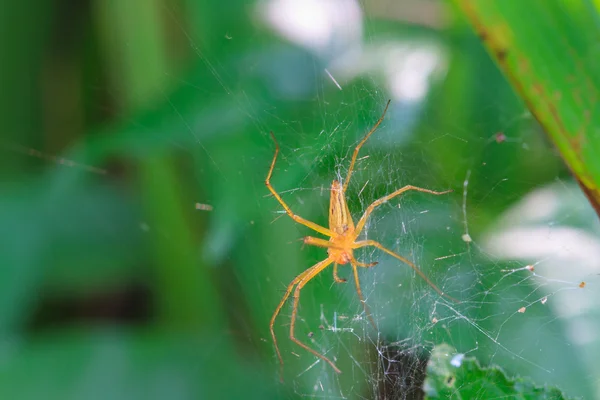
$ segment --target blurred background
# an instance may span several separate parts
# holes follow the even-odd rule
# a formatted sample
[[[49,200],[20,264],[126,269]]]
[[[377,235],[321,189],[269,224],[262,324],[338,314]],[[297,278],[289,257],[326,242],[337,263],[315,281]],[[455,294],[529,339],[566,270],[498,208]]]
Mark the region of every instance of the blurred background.
[[[538,385],[555,384],[571,396],[600,397],[598,292],[599,227],[597,217],[522,102],[515,95],[464,20],[453,8],[440,1],[271,0],[259,1],[170,0],[4,1],[0,13],[0,330],[0,397],[10,399],[45,399],[356,398],[420,398],[427,358],[434,345],[448,343],[484,364],[498,364],[511,376],[528,376]],[[411,192],[378,208],[363,233],[415,262],[435,284],[461,303],[442,298],[405,265],[370,248],[356,253],[362,262],[380,261],[376,268],[360,270],[362,288],[379,330],[370,328],[352,283],[334,284],[330,268],[302,289],[296,337],[336,362],[341,374],[288,340],[291,305],[285,306],[274,325],[285,364],[282,384],[268,322],[287,285],[296,275],[327,256],[324,249],[303,247],[301,237],[316,234],[290,220],[263,184],[275,149],[268,131],[274,131],[282,150],[271,182],[297,214],[326,226],[331,180],[344,179],[354,146],[382,114],[387,99],[392,101],[384,122],[362,150],[347,195],[354,219],[374,200],[406,184],[454,192],[440,197]],[[340,276],[350,277],[348,267],[341,267]]]

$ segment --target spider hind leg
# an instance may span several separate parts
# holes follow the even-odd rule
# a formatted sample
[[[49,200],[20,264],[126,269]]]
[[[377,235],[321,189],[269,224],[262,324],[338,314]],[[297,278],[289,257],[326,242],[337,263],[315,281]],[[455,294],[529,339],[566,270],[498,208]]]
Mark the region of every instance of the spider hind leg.
[[[355,282],[357,294],[362,304],[366,315],[370,323],[375,330],[378,331],[377,325],[376,325],[369,307],[366,302],[362,293],[359,280],[356,261],[353,260],[351,264],[352,264],[353,274]]]
[[[346,283],[347,281],[348,280],[344,278],[340,278],[338,274],[338,263],[336,263],[334,264],[333,273],[333,277],[335,282],[340,283]]]
[[[291,340],[311,353],[315,356],[328,363],[337,373],[341,373],[341,371],[335,364],[335,363],[325,356],[303,343],[295,337],[295,326],[300,296],[301,289],[311,280],[334,261],[330,259],[327,259],[312,267],[309,271],[298,283],[294,291],[293,298],[293,305],[290,328],[290,340]]]

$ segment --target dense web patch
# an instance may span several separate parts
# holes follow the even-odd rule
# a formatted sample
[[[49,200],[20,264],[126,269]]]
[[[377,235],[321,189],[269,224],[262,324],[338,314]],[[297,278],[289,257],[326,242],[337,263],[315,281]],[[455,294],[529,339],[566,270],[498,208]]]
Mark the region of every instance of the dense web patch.
[[[362,237],[381,241],[384,245],[414,261],[443,291],[461,300],[456,303],[441,297],[429,287],[408,267],[374,249],[365,249],[356,256],[362,262],[380,261],[377,267],[360,271],[363,293],[378,325],[377,333],[371,328],[352,285],[331,285],[330,289],[343,293],[338,304],[320,304],[320,315],[304,320],[300,311],[299,331],[308,332],[307,341],[313,348],[335,360],[349,358],[351,367],[348,380],[336,374],[323,362],[301,352],[292,351],[300,359],[304,359],[305,368],[296,375],[298,395],[311,397],[350,398],[360,393],[369,398],[395,398],[399,392],[406,398],[418,398],[428,352],[436,344],[448,342],[485,362],[511,366],[514,371],[551,381],[556,373],[561,373],[560,366],[552,363],[543,355],[554,350],[548,344],[553,342],[560,325],[558,315],[569,317],[564,308],[590,307],[590,296],[582,290],[598,280],[584,264],[568,271],[556,267],[557,263],[573,262],[581,246],[581,229],[560,227],[574,217],[589,212],[589,207],[575,186],[560,182],[531,192],[500,216],[489,232],[473,234],[469,228],[473,203],[469,192],[474,171],[480,175],[483,168],[466,159],[462,183],[450,182],[451,187],[459,187],[460,196],[414,200],[419,194],[407,194],[380,207],[372,216]],[[372,144],[365,146],[349,189],[349,203],[359,204],[354,219],[381,193],[388,193],[406,184],[421,185],[404,172],[402,165],[410,158],[377,146],[377,134]],[[312,171],[309,167],[300,187],[288,191],[288,199],[296,197],[296,205],[316,192],[317,201],[327,204],[328,194],[323,186],[310,188]],[[512,145],[514,151],[528,151],[527,140],[494,133],[475,145],[486,147]],[[447,252],[443,246],[432,248],[427,244],[430,235],[445,237],[449,243],[461,242],[460,251]],[[336,179],[343,177],[351,155],[350,151],[336,158]],[[499,177],[485,197],[493,197],[506,179]],[[307,375],[314,382],[309,392],[300,383]],[[565,213],[557,204],[564,204],[564,196],[569,197],[571,208]],[[329,154],[329,148],[313,149],[306,152]],[[389,120],[379,135],[384,135],[392,129]],[[597,241],[590,236],[589,247],[597,247]],[[321,162],[318,156],[312,158],[310,165]],[[548,204],[556,204],[543,211],[538,208]],[[566,228],[572,237],[564,236]],[[303,296],[310,297],[308,288]],[[348,387],[346,381],[356,382]],[[441,191],[447,187],[433,187]]]
[[[470,226],[485,201],[518,196],[502,190],[507,178],[518,167],[507,164],[490,171],[485,155],[503,147],[507,152],[526,153],[540,142],[531,138],[538,133],[528,112],[523,109],[506,115],[495,131],[483,133],[476,139],[460,128],[435,134],[426,145],[462,142],[477,156],[467,157],[458,165],[444,165],[431,154],[404,152],[401,147],[408,142],[432,80],[445,74],[447,61],[444,49],[432,42],[402,42],[388,39],[380,43],[367,33],[369,45],[352,46],[363,27],[350,31],[339,27],[357,19],[353,1],[332,10],[319,9],[318,19],[331,22],[331,37],[298,35],[292,22],[286,15],[286,6],[295,7],[300,3],[277,1],[261,3],[259,9],[268,25],[284,37],[324,59],[326,67],[316,73],[316,86],[352,92],[351,99],[335,107],[322,95],[315,98],[319,112],[314,121],[285,120],[273,110],[254,110],[248,114],[264,134],[273,128],[261,120],[260,114],[276,118],[285,127],[279,136],[282,151],[275,179],[290,165],[303,165],[304,173],[288,187],[276,187],[294,211],[325,225],[329,197],[328,186],[332,179],[344,180],[352,150],[362,134],[348,135],[374,123],[389,96],[393,103],[385,123],[361,151],[347,197],[355,221],[367,206],[381,196],[410,183],[436,190],[455,189],[454,196],[440,197],[409,193],[382,206],[371,216],[362,237],[378,240],[385,246],[415,262],[441,290],[460,300],[459,304],[439,296],[406,265],[369,247],[355,255],[362,262],[380,261],[378,267],[360,270],[362,290],[379,330],[372,330],[352,284],[334,284],[329,269],[303,290],[297,324],[297,337],[320,353],[347,367],[339,376],[327,364],[297,346],[286,344],[291,305],[285,306],[275,326],[288,368],[286,380],[300,397],[333,398],[419,398],[426,361],[433,346],[444,341],[486,363],[495,363],[545,383],[567,374],[560,360],[578,338],[574,330],[583,326],[592,300],[587,288],[598,280],[572,256],[579,253],[578,237],[556,243],[548,240],[574,219],[590,213],[590,208],[576,187],[559,180],[550,187],[530,190],[533,197],[546,190],[547,197],[570,196],[569,209],[554,208],[538,219],[528,220],[536,206],[524,210],[520,202],[510,205],[487,232],[472,232]],[[409,166],[424,161],[430,174],[452,169],[456,178],[436,180],[421,175]],[[338,302],[319,302],[315,292],[322,286],[339,294]],[[214,65],[219,62],[199,52],[197,56],[210,65],[217,80],[227,87],[228,82]],[[486,194],[473,196],[473,182],[488,181]],[[587,345],[600,329],[586,326]],[[358,77],[367,78],[363,87],[345,85]],[[270,289],[283,289],[288,281],[270,282]],[[355,118],[337,117],[349,108],[354,110]],[[314,233],[298,226],[297,238]],[[324,164],[332,167],[326,177],[318,172]],[[530,249],[533,236],[538,244],[536,252],[515,249]],[[291,82],[293,77],[279,70],[279,78]],[[374,89],[383,85],[392,91],[388,94]],[[538,230],[514,230],[529,224]],[[374,104],[376,109],[364,110],[363,104]],[[598,247],[596,238],[590,240],[590,248]],[[568,270],[555,267],[561,264],[573,265]],[[566,327],[571,332],[565,337],[559,333]],[[584,228],[570,228],[584,236]],[[319,312],[310,312],[311,302]],[[564,250],[557,259],[557,247]],[[363,121],[358,115],[371,115]],[[267,310],[275,305],[265,302]],[[278,218],[287,218],[281,210]],[[239,108],[248,110],[242,101]]]

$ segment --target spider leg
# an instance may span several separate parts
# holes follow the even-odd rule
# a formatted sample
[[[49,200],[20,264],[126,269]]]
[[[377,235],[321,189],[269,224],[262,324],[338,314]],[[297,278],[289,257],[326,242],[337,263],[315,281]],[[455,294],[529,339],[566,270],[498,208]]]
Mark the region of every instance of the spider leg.
[[[369,307],[364,299],[360,286],[357,268],[357,264],[355,260],[351,261],[353,272],[357,293],[360,300],[363,305],[365,312],[373,328],[377,331],[378,329],[374,321]]]
[[[359,241],[355,243],[355,248],[359,248],[367,246],[372,246],[377,248],[394,257],[399,260],[408,265],[440,295],[456,303],[460,303],[460,301],[446,294],[437,287],[416,265],[410,261],[394,252],[386,248],[379,243],[373,240],[365,240],[363,241]]]
[[[342,247],[335,246],[332,242],[322,239],[308,236],[303,239],[305,244],[311,245],[319,247],[330,248],[335,248],[339,249]],[[335,282],[339,283],[343,283],[347,282],[347,280],[339,277],[337,272],[338,270],[338,263],[334,263],[333,272],[333,277]]]
[[[384,110],[380,118],[372,128],[359,143],[355,148],[352,157],[347,176],[344,182],[343,187],[343,193],[345,193],[350,180],[358,154],[361,148],[370,136],[374,133],[381,123],[383,121],[391,100],[388,100]]]
[[[319,238],[308,236],[307,236],[303,238],[304,244],[320,247],[329,248],[341,248],[337,246],[336,246],[331,242],[327,240]]]
[[[373,267],[379,264],[378,263],[378,262],[367,263],[363,263],[358,261],[355,261],[356,265],[360,267],[364,267],[366,268]]]
[[[283,381],[283,365],[284,363],[278,346],[277,341],[274,330],[274,323],[276,318],[279,314],[281,309],[289,297],[295,285],[299,283],[306,276],[312,271],[317,268],[329,260],[324,260],[307,269],[296,277],[293,280],[287,287],[286,291],[283,297],[277,307],[270,321],[269,327],[270,331],[275,347],[276,351],[280,364],[280,377]]]
[[[311,280],[325,268],[333,262],[333,260],[328,258],[308,270],[309,271],[299,282],[294,291],[294,298],[290,329],[290,339],[294,342],[322,360],[328,363],[337,373],[342,373],[331,360],[323,355],[314,350],[299,340],[295,338],[294,332],[297,312],[298,304],[299,304],[300,290]]]
[[[407,185],[375,201],[368,206],[363,215],[360,219],[356,226],[355,235],[358,236],[362,230],[368,218],[375,208],[382,204],[383,204],[395,197],[400,195],[405,192],[411,190],[432,194],[437,195],[442,195],[447,193],[452,192],[452,190],[448,190],[440,192],[422,188],[413,186],[411,185]]]
[[[317,224],[307,220],[293,213],[289,206],[285,203],[281,197],[275,190],[271,184],[270,181],[274,168],[279,151],[279,146],[273,133],[274,132],[270,132],[272,138],[274,142],[276,147],[272,162],[267,176],[265,180],[265,184],[274,197],[275,197],[285,210],[288,216],[290,216],[295,222],[299,223],[324,235],[332,237],[333,233],[328,229]]]
[[[334,263],[333,272],[334,281],[338,283],[343,283],[347,282],[347,280],[339,277],[337,272],[338,264],[336,263]]]

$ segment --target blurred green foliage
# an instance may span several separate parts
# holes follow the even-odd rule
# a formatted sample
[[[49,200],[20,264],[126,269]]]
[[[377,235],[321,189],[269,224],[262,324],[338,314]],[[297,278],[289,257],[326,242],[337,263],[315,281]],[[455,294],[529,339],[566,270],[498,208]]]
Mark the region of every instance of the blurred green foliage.
[[[0,48],[0,130],[0,222],[0,397],[5,398],[285,398],[303,395],[381,398],[397,393],[418,393],[425,360],[434,344],[449,342],[461,352],[473,352],[484,364],[493,361],[513,375],[526,375],[541,385],[552,381],[571,395],[593,397],[592,372],[556,310],[538,303],[550,290],[529,276],[502,272],[525,265],[520,261],[501,261],[484,250],[483,237],[494,229],[500,215],[537,187],[571,180],[567,170],[468,26],[452,9],[426,9],[438,21],[448,12],[452,22],[445,26],[409,21],[367,6],[362,20],[366,63],[336,86],[326,72],[327,60],[278,36],[259,15],[259,4],[235,0],[226,3],[187,0],[51,2],[2,1]],[[396,203],[382,206],[368,227],[366,235],[415,260],[442,289],[462,301],[459,305],[443,301],[407,268],[376,253],[361,252],[361,261],[381,260],[379,267],[361,272],[362,285],[381,332],[370,331],[351,285],[334,285],[329,271],[303,289],[297,336],[334,359],[343,372],[340,376],[286,339],[290,311],[286,308],[275,325],[286,364],[285,384],[279,383],[277,361],[268,331],[269,320],[287,282],[326,255],[322,249],[302,248],[300,238],[312,233],[280,214],[280,205],[268,195],[263,182],[275,148],[267,133],[274,130],[283,149],[272,182],[297,214],[325,225],[329,184],[339,173],[343,177],[353,146],[379,116],[388,97],[393,103],[383,126],[366,145],[348,192],[350,209],[356,217],[371,201],[405,184],[455,192],[445,198],[413,194]],[[383,58],[394,45],[418,48],[425,43],[440,49],[442,72],[428,82],[426,96],[413,103],[396,98]],[[553,215],[550,221],[595,230],[586,226],[595,213],[583,202],[576,203],[565,214]],[[573,265],[572,281],[583,281]],[[523,315],[515,310],[536,303]]]

